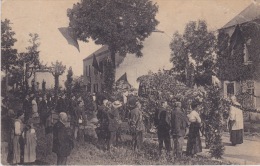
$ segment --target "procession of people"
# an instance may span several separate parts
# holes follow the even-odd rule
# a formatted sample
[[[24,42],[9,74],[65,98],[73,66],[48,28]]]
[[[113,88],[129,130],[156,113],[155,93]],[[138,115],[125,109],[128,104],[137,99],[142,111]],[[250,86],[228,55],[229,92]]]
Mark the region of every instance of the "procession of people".
[[[52,150],[57,156],[57,165],[65,165],[68,157],[73,149],[76,142],[81,143],[87,141],[96,145],[100,148],[111,153],[123,141],[122,134],[128,134],[132,137],[131,142],[131,147],[134,152],[138,152],[142,150],[144,137],[147,130],[144,118],[145,113],[142,104],[137,95],[124,95],[129,93],[123,92],[123,100],[110,100],[104,96],[97,98],[95,93],[90,98],[90,103],[87,108],[83,96],[72,94],[70,98],[67,98],[65,93],[60,94],[56,104],[52,95],[36,95],[32,93],[24,95],[22,110],[15,111],[7,108],[8,127],[9,143],[8,163],[13,164],[21,164],[34,163],[37,159],[36,151],[37,143],[37,128],[41,127],[45,129],[45,135],[52,133]],[[182,101],[177,97],[171,100],[161,99],[157,104],[156,110],[153,116],[154,118],[152,123],[156,128],[159,146],[158,153],[160,157],[163,153],[163,149],[165,149],[165,153],[168,159],[173,158],[180,158],[183,154],[193,157],[198,153],[202,152],[201,132],[202,120],[199,112],[199,104],[196,100],[192,101],[189,109],[183,107]],[[229,122],[231,141],[232,145],[243,143],[243,115],[239,104],[234,96],[231,99],[233,103],[230,108]],[[127,132],[123,132],[122,123],[128,124]],[[187,140],[186,150],[183,149],[185,137]],[[54,120],[53,114],[58,115],[58,119]]]

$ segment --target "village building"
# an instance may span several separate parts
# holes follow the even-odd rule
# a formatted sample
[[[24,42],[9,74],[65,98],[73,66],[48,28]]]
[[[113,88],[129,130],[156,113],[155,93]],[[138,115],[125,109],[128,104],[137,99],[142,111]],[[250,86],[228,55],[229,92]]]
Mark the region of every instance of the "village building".
[[[107,45],[103,46],[99,49],[84,59],[83,60],[83,80],[84,84],[86,87],[87,91],[91,92],[92,93],[100,92],[103,90],[104,84],[104,69],[105,71],[104,65],[106,61],[110,61],[111,59],[111,55]],[[116,73],[117,73],[118,66],[121,64],[124,59],[124,57],[119,55],[120,54],[116,54],[115,61],[116,69]],[[93,65],[93,60],[97,62],[99,70],[94,66]],[[129,85],[131,85],[127,82],[126,81],[126,86]],[[117,74],[116,75],[116,80],[118,79]]]
[[[248,36],[255,33],[259,33],[260,31],[256,32],[252,31],[249,32],[249,29],[245,29],[251,24],[254,24],[260,28],[260,1],[255,1],[231,20],[218,31],[223,32],[229,35],[230,39],[229,44],[229,48],[232,44],[231,40],[232,36],[239,42],[244,39],[244,53],[243,58],[244,62],[243,66],[250,67],[253,65],[259,65],[259,63],[253,63],[254,56],[260,56],[260,54],[256,53],[256,49],[260,51],[260,44],[256,48],[251,47],[252,40],[256,40]],[[244,99],[242,105],[245,107],[253,109],[260,109],[260,79],[258,74],[258,77],[252,77],[251,79],[241,80],[232,80],[226,79],[222,81],[224,97],[227,97],[233,95],[238,95],[246,92],[250,96]],[[252,74],[250,69],[247,74]],[[259,69],[259,66],[252,66],[254,67]],[[227,56],[232,56],[232,53]]]

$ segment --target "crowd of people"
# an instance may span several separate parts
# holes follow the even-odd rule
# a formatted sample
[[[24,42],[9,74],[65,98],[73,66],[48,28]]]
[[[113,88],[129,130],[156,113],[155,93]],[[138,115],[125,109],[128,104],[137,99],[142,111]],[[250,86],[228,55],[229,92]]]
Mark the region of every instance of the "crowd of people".
[[[131,146],[134,151],[140,151],[142,148],[143,139],[146,129],[144,121],[142,105],[138,97],[133,95],[123,97],[123,101],[117,100],[111,101],[107,98],[103,97],[97,101],[95,94],[92,95],[91,100],[92,104],[88,104],[88,109],[82,96],[77,96],[73,95],[68,99],[65,94],[61,94],[55,103],[53,96],[41,95],[36,96],[33,94],[29,94],[24,97],[22,110],[15,111],[9,108],[7,112],[8,131],[9,151],[7,161],[12,164],[28,163],[32,163],[36,161],[37,133],[37,127],[45,127],[45,134],[52,133],[53,137],[52,151],[57,154],[57,164],[62,165],[66,164],[67,158],[74,147],[74,142],[83,142],[87,140],[99,145],[105,150],[110,151],[118,146],[119,142],[122,141],[122,123],[128,123],[128,132],[132,136]],[[201,132],[202,121],[199,112],[200,107],[198,102],[192,102],[189,109],[184,109],[181,101],[177,98],[171,101],[160,100],[154,114],[153,123],[157,132],[159,147],[159,156],[165,148],[167,158],[176,158],[183,156],[183,151],[184,139],[187,138],[186,155],[193,156],[202,151]],[[239,105],[233,96],[232,100],[234,104],[231,108],[229,121],[230,119],[231,141],[233,145],[243,143],[243,123],[243,117],[240,110],[236,105]],[[59,116],[56,122],[53,117],[53,112]]]

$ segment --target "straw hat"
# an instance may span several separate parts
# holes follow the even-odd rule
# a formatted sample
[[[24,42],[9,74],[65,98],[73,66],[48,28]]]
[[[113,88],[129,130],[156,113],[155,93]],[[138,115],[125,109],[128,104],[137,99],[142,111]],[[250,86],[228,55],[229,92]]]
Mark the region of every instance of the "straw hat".
[[[118,108],[122,106],[121,102],[117,100],[118,101],[114,101],[112,104],[112,105],[114,108]]]

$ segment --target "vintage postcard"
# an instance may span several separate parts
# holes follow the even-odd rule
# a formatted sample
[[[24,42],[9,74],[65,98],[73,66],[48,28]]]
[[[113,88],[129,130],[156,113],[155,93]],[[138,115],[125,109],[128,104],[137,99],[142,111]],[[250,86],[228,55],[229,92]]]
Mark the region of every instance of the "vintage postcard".
[[[1,164],[6,165],[18,164],[31,165],[180,165],[224,165],[228,164],[249,165],[260,164],[260,15],[260,0],[255,0],[1,0]]]

